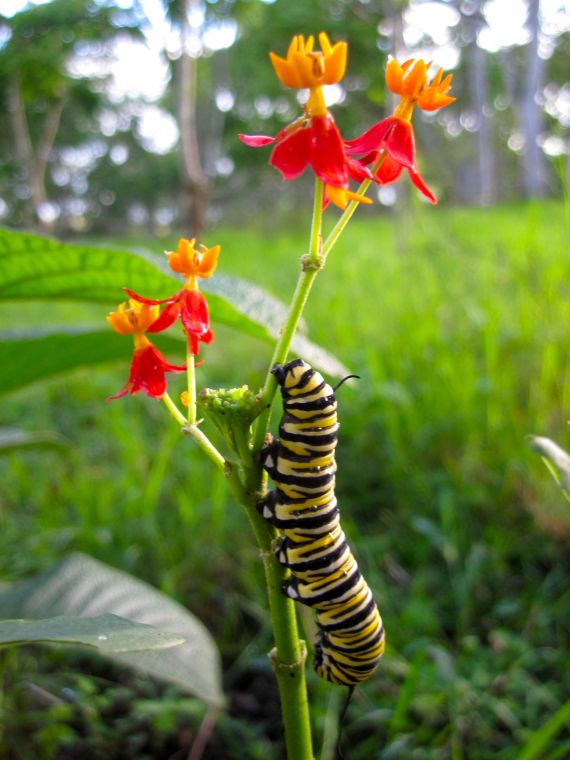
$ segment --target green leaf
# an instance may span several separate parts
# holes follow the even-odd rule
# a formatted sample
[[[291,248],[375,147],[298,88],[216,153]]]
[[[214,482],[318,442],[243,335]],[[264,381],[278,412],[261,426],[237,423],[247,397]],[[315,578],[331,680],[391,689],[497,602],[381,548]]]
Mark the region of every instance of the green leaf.
[[[56,433],[48,431],[30,432],[14,428],[0,428],[0,454],[7,453],[17,449],[42,447],[63,449],[68,446],[68,442],[61,436]],[[0,387],[2,384],[2,378],[0,378]]]
[[[183,644],[185,639],[179,635],[159,630],[154,627],[130,621],[112,614],[105,614],[94,617],[83,617],[61,616],[46,619],[26,620],[0,620],[0,644],[24,644],[32,642],[43,642],[80,644],[97,648],[104,654],[113,654],[154,649],[163,649]]]
[[[98,302],[113,305],[126,298],[121,288],[126,287],[148,297],[157,298],[167,297],[181,287],[181,281],[168,268],[163,256],[156,256],[147,252],[100,248],[95,246],[75,246],[30,234],[0,229],[0,300],[52,299],[86,302]],[[217,273],[213,279],[204,281],[201,286],[208,295],[208,303],[212,320],[234,328],[241,332],[268,342],[274,343],[287,314],[286,307],[260,287],[240,279]],[[330,354],[301,336],[297,336],[292,348],[308,361],[330,375],[338,377],[348,374],[348,370]]]
[[[113,305],[127,298],[122,289],[126,287],[151,298],[163,298],[173,294],[181,287],[182,281],[169,270],[163,257],[141,252],[88,246],[75,246],[30,234],[0,229],[0,300],[44,299],[102,303]],[[212,319],[263,339],[272,324],[263,322],[269,314],[283,313],[284,306],[256,287],[233,278],[217,275],[218,284],[204,283],[204,290],[211,294],[208,300]]]
[[[39,330],[32,332],[13,331],[0,334],[0,365],[5,369],[0,375],[0,394],[15,391],[34,382],[47,379],[72,370],[115,360],[119,360],[128,365],[133,342],[125,341],[125,337],[103,328],[57,326],[49,330]],[[160,349],[168,353],[183,353],[185,344],[179,339],[167,336],[159,336]]]
[[[185,643],[171,649],[152,651],[107,654],[115,661],[174,684],[214,706],[221,706],[223,702],[219,653],[212,638],[201,622],[186,609],[147,584],[85,555],[75,553],[68,556],[49,570],[31,579],[0,590],[0,609],[5,616],[16,618],[43,618],[61,615],[85,617],[112,614],[184,637]]]

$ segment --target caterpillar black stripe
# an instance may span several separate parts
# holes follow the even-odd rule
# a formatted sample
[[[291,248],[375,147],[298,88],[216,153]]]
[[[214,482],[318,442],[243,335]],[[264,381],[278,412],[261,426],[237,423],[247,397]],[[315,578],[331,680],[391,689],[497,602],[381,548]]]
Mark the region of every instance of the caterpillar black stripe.
[[[266,445],[262,452],[263,464],[277,488],[258,503],[260,511],[281,533],[276,551],[279,561],[291,570],[291,577],[284,585],[283,592],[293,599],[315,609],[319,631],[315,647],[314,665],[318,674],[330,682],[351,687],[368,679],[375,670],[384,651],[385,635],[378,608],[350,550],[340,525],[339,511],[334,491],[336,466],[335,459],[338,426],[335,393],[320,374],[299,358],[284,365],[275,365],[272,371],[281,387],[283,402],[283,415],[279,428],[279,438]]]

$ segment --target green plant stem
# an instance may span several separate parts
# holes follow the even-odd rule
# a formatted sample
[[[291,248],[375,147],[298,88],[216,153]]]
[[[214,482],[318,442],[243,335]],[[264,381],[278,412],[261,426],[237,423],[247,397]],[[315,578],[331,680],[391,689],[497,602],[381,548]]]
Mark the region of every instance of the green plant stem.
[[[324,260],[328,255],[347,225],[359,205],[359,201],[351,201],[348,205],[327,237],[322,248],[322,256]],[[357,191],[358,195],[364,195],[367,191],[372,181],[367,179],[362,182]]]
[[[188,410],[187,417],[188,425],[191,426],[195,424],[197,415],[196,414],[196,388],[195,365],[194,356],[192,352],[189,339],[187,339],[187,349],[186,353],[187,361],[187,380],[188,402]]]
[[[205,434],[200,429],[197,423],[190,425],[185,425],[183,428],[183,432],[193,438],[198,445],[216,465],[222,472],[226,473],[228,464],[223,456],[216,448]]]
[[[227,468],[227,463],[224,457],[216,448],[209,439],[200,429],[197,422],[190,424],[167,393],[165,393],[161,399],[174,419],[179,423],[184,433],[193,438],[199,446],[216,465],[220,469],[225,473]]]
[[[255,428],[252,448],[254,453],[259,452],[264,444],[268,429],[270,416],[270,408],[278,385],[270,369],[277,363],[283,363],[286,359],[311,289],[320,268],[320,252],[322,240],[322,210],[324,187],[322,181],[317,178],[315,184],[315,192],[308,259],[302,258],[302,267],[290,305],[285,325],[275,346],[272,358],[269,365],[261,395],[267,406],[267,410],[259,416]]]
[[[186,425],[187,421],[183,414],[180,411],[168,393],[164,393],[161,399],[165,405],[172,417],[182,426]]]
[[[252,465],[246,472],[247,482],[244,486],[234,470],[229,475],[230,486],[235,497],[244,507],[259,546],[264,568],[275,647],[270,654],[271,665],[276,675],[280,697],[288,760],[313,760],[313,754],[308,701],[304,667],[306,656],[305,644],[299,638],[295,608],[292,600],[283,594],[282,587],[289,573],[277,560],[274,551],[274,542],[277,536],[275,529],[260,515],[256,508],[258,493],[251,488],[259,478],[257,465]],[[250,452],[250,462],[254,462]]]
[[[245,487],[241,493],[234,487],[234,492],[244,506],[260,549],[264,567],[275,646],[269,657],[278,682],[288,760],[313,760],[313,755],[308,701],[305,674],[306,646],[299,638],[295,606],[293,601],[282,593],[282,587],[289,573],[277,560],[274,553],[274,544],[277,533],[257,511],[256,504],[264,485],[264,472],[259,462],[258,455],[265,441],[269,423],[270,406],[276,391],[277,384],[271,370],[275,363],[282,363],[286,360],[290,347],[314,280],[321,266],[320,257],[324,185],[318,178],[316,184],[308,255],[303,258],[302,271],[297,282],[285,325],[275,347],[261,394],[268,408],[257,420],[252,446],[247,455],[247,466],[242,453],[242,463],[244,467]]]
[[[351,201],[327,237],[322,247],[322,257],[325,260],[350,220],[359,205],[359,201]],[[372,166],[370,171],[373,175],[378,171],[384,160],[386,153],[382,151]],[[369,179],[365,179],[358,188],[357,194],[362,195],[366,194],[372,181]]]
[[[312,262],[316,262],[319,254],[322,240],[321,236],[322,226],[322,213],[324,194],[324,184],[321,180],[317,178],[315,184],[315,190],[311,228],[309,255]]]

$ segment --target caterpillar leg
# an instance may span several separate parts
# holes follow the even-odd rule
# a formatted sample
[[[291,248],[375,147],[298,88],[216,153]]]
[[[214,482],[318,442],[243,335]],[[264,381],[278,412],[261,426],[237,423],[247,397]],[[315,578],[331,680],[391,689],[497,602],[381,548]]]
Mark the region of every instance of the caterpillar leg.
[[[314,595],[310,593],[310,584],[305,583],[297,577],[293,576],[282,584],[281,590],[283,594],[297,602],[310,607],[315,607]]]
[[[276,495],[275,491],[270,491],[263,498],[259,499],[256,505],[258,511],[264,519],[273,524],[275,520],[275,515]]]
[[[289,552],[289,548],[291,544],[290,539],[282,535],[275,543],[275,555],[280,564],[286,567],[290,567]]]
[[[276,466],[280,443],[278,439],[272,439],[263,446],[260,452],[260,459],[262,466],[273,480],[276,473]]]
[[[306,600],[302,599],[299,590],[299,585],[300,583],[298,579],[293,576],[283,583],[281,588],[284,595],[296,601],[310,606],[310,602],[309,605]]]

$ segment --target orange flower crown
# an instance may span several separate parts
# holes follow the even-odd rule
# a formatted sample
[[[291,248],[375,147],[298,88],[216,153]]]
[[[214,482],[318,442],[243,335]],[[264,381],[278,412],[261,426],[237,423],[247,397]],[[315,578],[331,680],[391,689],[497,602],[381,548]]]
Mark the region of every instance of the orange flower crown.
[[[188,278],[208,278],[212,276],[216,268],[221,246],[217,245],[211,248],[201,245],[200,252],[196,251],[195,244],[195,240],[180,239],[178,245],[176,252],[166,252],[169,266],[173,271],[181,274]]]
[[[284,85],[293,89],[318,87],[337,83],[342,79],[345,73],[348,47],[346,42],[338,42],[332,45],[326,33],[322,32],[318,36],[321,51],[313,51],[314,38],[311,34],[306,41],[303,35],[294,36],[288,49],[287,57],[283,58],[272,52],[270,58],[277,76]]]
[[[399,95],[402,101],[394,115],[410,120],[414,104],[425,111],[435,111],[454,102],[455,98],[448,95],[451,85],[453,75],[449,74],[443,79],[443,71],[441,67],[432,81],[428,84],[427,71],[431,64],[426,64],[422,58],[416,61],[409,59],[401,65],[392,57],[387,64],[385,77],[388,88],[395,94]]]
[[[108,322],[115,331],[121,335],[125,335],[137,333],[143,334],[153,322],[158,318],[159,312],[159,306],[141,303],[133,299],[129,299],[128,308],[125,302],[120,304],[115,312],[111,312],[106,318]]]

